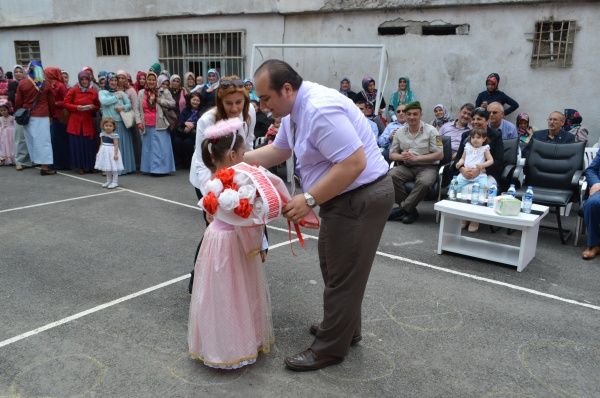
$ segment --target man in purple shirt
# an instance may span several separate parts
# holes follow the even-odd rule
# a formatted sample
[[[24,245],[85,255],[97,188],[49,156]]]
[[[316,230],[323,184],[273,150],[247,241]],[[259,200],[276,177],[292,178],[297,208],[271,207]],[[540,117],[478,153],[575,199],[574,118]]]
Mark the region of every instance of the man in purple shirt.
[[[304,81],[292,67],[281,60],[267,60],[255,72],[255,86],[261,102],[271,109],[274,116],[283,117],[279,132],[273,144],[245,154],[245,161],[269,167],[281,163],[295,154],[295,171],[299,175],[304,193],[295,195],[282,211],[289,221],[298,222],[319,204],[321,221],[318,248],[320,265],[325,286],[323,320],[308,329],[316,337],[310,348],[298,354],[285,358],[286,367],[296,371],[317,370],[343,361],[349,347],[361,341],[361,306],[367,281],[381,235],[394,200],[394,191],[391,179],[387,175],[388,166],[381,154],[365,117],[351,100],[334,90],[315,83]]]

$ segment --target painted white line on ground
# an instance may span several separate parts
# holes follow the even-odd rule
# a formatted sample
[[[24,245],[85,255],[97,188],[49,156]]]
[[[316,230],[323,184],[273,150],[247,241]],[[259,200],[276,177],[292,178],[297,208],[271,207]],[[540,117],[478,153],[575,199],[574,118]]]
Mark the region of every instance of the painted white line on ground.
[[[162,283],[139,291],[134,293],[98,306],[89,309],[65,318],[45,325],[22,334],[0,342],[0,348],[4,347],[24,339],[54,328],[83,317],[105,309],[140,296],[173,284],[189,278],[191,274],[187,274]],[[269,247],[269,251],[284,246],[297,241],[299,239],[294,239],[291,241],[286,241],[275,244]]]
[[[57,174],[68,177],[84,181],[100,185],[104,184],[101,182],[93,180],[78,176],[61,172],[57,172]]]
[[[479,281],[520,291],[570,304],[579,306],[595,310],[600,311],[600,306],[565,298],[558,296],[527,288],[488,278],[482,277],[467,273],[453,270],[399,256],[378,251],[378,255],[392,259],[397,260],[427,268]],[[193,208],[199,210],[198,207],[189,205],[151,195],[141,194],[153,198],[171,203]],[[288,229],[268,226],[269,229],[288,233]],[[304,238],[314,239],[318,239],[318,237],[302,233]],[[79,179],[87,180],[86,179],[77,177]],[[88,180],[94,183],[95,181]],[[134,191],[130,192],[139,193]]]
[[[47,202],[31,205],[23,206],[15,208],[0,210],[0,213],[4,213],[37,207],[44,206],[61,203],[72,201],[94,197],[105,195],[113,194],[115,193],[122,192],[125,190],[117,189],[118,190],[113,190],[106,192],[95,194],[76,197],[54,201]]]
[[[416,240],[414,241],[403,242],[399,243],[393,242],[393,246],[398,247],[413,245],[420,244],[424,242],[421,240]]]
[[[463,277],[496,285],[506,287],[512,289],[555,300],[600,311],[600,306],[598,306],[550,294],[527,288],[488,278],[478,276],[437,266],[415,260],[378,251],[377,254],[380,256],[409,263],[423,267],[428,268]]]
[[[104,309],[153,291],[189,278],[191,274],[187,274],[182,276],[162,283],[123,297],[98,306],[59,320],[40,327],[30,331],[0,342],[0,348],[7,346],[21,340],[32,336],[64,324]]]

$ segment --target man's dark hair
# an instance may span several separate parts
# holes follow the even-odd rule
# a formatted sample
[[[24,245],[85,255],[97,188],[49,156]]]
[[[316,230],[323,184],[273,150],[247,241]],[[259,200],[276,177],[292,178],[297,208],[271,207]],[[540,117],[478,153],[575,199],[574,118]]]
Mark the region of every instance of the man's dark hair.
[[[366,100],[361,97],[357,97],[359,98],[356,98],[355,103],[357,105],[361,104],[365,104],[366,106]]]
[[[475,109],[475,105],[471,103],[466,103],[462,105],[460,109],[461,111],[466,108],[471,114],[471,118],[473,115],[473,113]]]
[[[478,116],[482,117],[486,120],[489,120],[489,112],[485,109],[481,107],[477,108],[473,111],[473,117],[477,115]]]
[[[261,64],[254,74],[255,77],[264,71],[269,72],[269,89],[279,92],[285,83],[289,83],[296,92],[299,89],[303,80],[301,76],[287,63],[281,60],[273,59],[269,59]]]

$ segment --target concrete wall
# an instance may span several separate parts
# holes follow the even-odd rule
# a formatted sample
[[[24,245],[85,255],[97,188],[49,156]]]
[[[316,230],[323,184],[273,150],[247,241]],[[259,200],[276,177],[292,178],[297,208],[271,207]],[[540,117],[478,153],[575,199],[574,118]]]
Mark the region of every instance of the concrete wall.
[[[286,15],[264,13],[227,16],[165,18],[148,20],[2,29],[0,45],[2,64],[6,71],[15,63],[14,40],[40,40],[43,64],[61,66],[69,71],[72,76],[85,65],[91,65],[95,71],[125,69],[133,73],[139,69],[145,69],[159,58],[157,33],[203,32],[241,29],[246,31],[246,65],[249,69],[252,43],[328,43],[385,44],[389,55],[388,69],[389,77],[385,92],[386,102],[394,90],[399,76],[410,76],[413,89],[425,107],[426,118],[431,119],[433,105],[444,102],[454,114],[462,103],[475,100],[477,93],[485,89],[484,80],[490,72],[501,74],[500,88],[522,104],[519,110],[530,113],[534,126],[545,129],[547,115],[551,110],[571,107],[579,110],[592,134],[593,142],[598,141],[600,120],[595,104],[600,95],[600,88],[595,82],[595,66],[600,56],[600,49],[596,40],[600,17],[600,8],[595,2],[579,2],[576,6],[545,2],[541,5],[434,8],[417,9],[411,8],[354,12],[290,12]],[[267,57],[283,57],[295,66],[306,78],[336,87],[343,76],[349,76],[355,88],[359,88],[362,75],[369,74],[378,77],[379,54],[371,50],[288,50],[263,50],[263,57],[257,56],[256,63]],[[571,68],[547,68],[533,69],[529,66],[532,44],[528,39],[536,21],[554,16],[555,19],[575,19],[581,28],[576,36],[573,63]],[[470,24],[469,35],[445,36],[424,36],[412,34],[397,36],[378,36],[377,28],[381,23],[397,20]],[[131,53],[129,57],[96,57],[95,37],[129,35]],[[303,5],[313,7],[317,5],[340,6],[358,2],[312,0]],[[277,2],[250,2],[241,3],[266,8],[285,7]],[[382,1],[365,1],[363,7],[372,7]],[[89,10],[93,16],[102,10]],[[161,3],[143,3],[162,7]],[[4,0],[1,7],[13,0]]]

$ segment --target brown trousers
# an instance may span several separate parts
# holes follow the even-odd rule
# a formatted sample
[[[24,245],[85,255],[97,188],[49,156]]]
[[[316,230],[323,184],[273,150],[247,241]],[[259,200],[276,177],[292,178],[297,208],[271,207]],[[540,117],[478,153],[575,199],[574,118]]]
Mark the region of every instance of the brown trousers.
[[[425,197],[437,179],[438,169],[438,165],[408,166],[401,164],[391,169],[388,174],[391,176],[393,182],[395,194],[395,202],[407,211],[413,211],[417,206]],[[407,193],[404,187],[404,182],[413,181],[416,183],[410,193]]]
[[[379,181],[338,196],[321,205],[320,209],[321,223],[318,245],[320,266],[325,286],[324,293],[324,309],[323,318],[311,348],[315,353],[342,358],[346,355],[354,335],[361,334],[361,306],[367,282],[379,242],[389,213],[393,205],[394,195],[393,185],[388,175]]]

